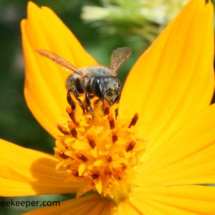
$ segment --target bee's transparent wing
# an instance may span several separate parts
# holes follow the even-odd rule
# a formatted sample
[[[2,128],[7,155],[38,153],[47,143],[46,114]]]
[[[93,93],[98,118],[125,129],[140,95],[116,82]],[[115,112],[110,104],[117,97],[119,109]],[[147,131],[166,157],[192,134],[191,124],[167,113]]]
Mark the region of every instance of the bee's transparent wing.
[[[119,69],[122,65],[130,56],[132,52],[132,49],[128,47],[120,47],[122,48],[118,48],[112,52],[111,59],[111,65],[110,67],[112,71],[112,74],[115,76],[117,73]]]
[[[37,52],[42,55],[55,62],[56,63],[65,67],[80,75],[81,76],[85,76],[84,74],[69,62],[64,59],[56,54],[50,51],[41,49],[36,49]]]

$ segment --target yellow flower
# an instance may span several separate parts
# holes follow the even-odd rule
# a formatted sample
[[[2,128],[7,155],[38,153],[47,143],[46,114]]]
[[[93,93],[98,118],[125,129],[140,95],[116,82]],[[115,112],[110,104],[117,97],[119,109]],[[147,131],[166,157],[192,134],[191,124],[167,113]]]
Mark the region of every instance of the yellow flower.
[[[41,9],[30,2],[28,6],[28,18],[21,23],[26,74],[25,81],[25,98],[30,109],[39,123],[56,139],[55,156],[14,145],[4,140],[0,141],[1,149],[0,196],[21,196],[72,193],[76,192],[79,198],[62,202],[60,207],[46,207],[27,213],[28,214],[132,214],[152,215],[157,214],[188,214],[215,214],[215,187],[201,185],[215,183],[215,161],[214,157],[215,149],[215,106],[210,104],[214,89],[213,60],[213,7],[210,1],[206,5],[204,0],[191,0],[151,46],[139,59],[130,72],[122,92],[120,103],[111,107],[106,115],[101,111],[101,103],[93,105],[95,118],[91,121],[91,115],[81,113],[78,104],[76,112],[71,112],[65,99],[66,91],[64,85],[68,74],[59,66],[35,52],[35,48],[51,50],[69,61],[78,68],[98,64],[90,55],[88,55],[73,35],[50,9],[45,7]],[[93,190],[94,194],[84,195],[88,190]],[[115,116],[115,108],[119,109],[117,120]]]

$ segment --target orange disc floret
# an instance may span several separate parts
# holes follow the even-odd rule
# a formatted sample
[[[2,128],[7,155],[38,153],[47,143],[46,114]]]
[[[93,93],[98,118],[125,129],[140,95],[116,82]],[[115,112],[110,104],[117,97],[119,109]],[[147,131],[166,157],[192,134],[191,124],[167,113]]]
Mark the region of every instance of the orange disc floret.
[[[58,129],[62,132],[62,135],[58,137],[56,141],[55,156],[59,158],[58,169],[62,170],[63,169],[69,173],[69,178],[67,183],[72,180],[79,180],[83,182],[79,192],[77,195],[79,196],[90,190],[93,190],[103,196],[114,200],[119,198],[119,189],[127,190],[128,194],[131,186],[136,184],[135,182],[141,162],[139,161],[139,157],[144,153],[146,146],[146,142],[143,138],[139,138],[140,129],[134,128],[139,116],[136,113],[132,119],[130,119],[117,117],[117,105],[109,106],[108,104],[99,102],[94,104],[93,109],[93,116],[89,113],[83,114],[78,106],[75,111],[69,107],[66,109],[68,116],[64,125],[57,125]]]

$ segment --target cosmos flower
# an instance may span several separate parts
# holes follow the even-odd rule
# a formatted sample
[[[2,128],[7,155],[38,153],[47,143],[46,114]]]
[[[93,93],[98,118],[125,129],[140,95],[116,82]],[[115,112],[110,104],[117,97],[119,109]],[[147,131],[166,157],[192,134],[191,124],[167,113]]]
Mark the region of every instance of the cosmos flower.
[[[39,8],[33,3],[28,3],[28,18],[21,23],[26,74],[24,92],[28,106],[37,120],[56,140],[55,155],[51,155],[41,152],[21,147],[3,140],[0,141],[1,149],[0,195],[5,197],[72,193],[77,193],[77,198],[62,202],[60,207],[44,207],[26,214],[133,214],[142,214],[146,215],[159,214],[190,214],[215,214],[215,187],[203,185],[215,183],[215,106],[210,104],[214,89],[213,60],[213,7],[210,1],[206,4],[204,0],[191,0],[182,11],[168,26],[147,51],[140,57],[131,70],[124,86],[120,103],[111,107],[105,106],[109,113],[104,113],[101,107],[101,102],[93,104],[94,114],[94,121],[89,113],[83,114],[77,104],[77,110],[72,111],[65,98],[66,92],[65,81],[68,74],[58,65],[38,54],[34,49],[46,49],[54,52],[66,59],[78,68],[86,66],[97,65],[96,61],[87,53],[69,30],[50,9],[45,7]],[[118,116],[116,120],[115,111],[118,107]]]

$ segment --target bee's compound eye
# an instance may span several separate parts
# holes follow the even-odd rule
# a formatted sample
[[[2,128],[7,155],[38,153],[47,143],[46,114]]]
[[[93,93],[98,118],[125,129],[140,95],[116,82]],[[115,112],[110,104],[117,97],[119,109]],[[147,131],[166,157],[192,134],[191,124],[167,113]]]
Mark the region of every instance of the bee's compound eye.
[[[97,96],[101,99],[103,100],[104,98],[104,85],[101,77],[95,77],[92,83],[92,90],[96,96]]]
[[[98,76],[100,77],[95,77],[92,83],[92,90],[96,96],[98,96],[102,101],[105,100],[111,105],[118,101],[118,94],[120,94],[121,90],[121,85],[119,79],[115,77],[111,76]]]

